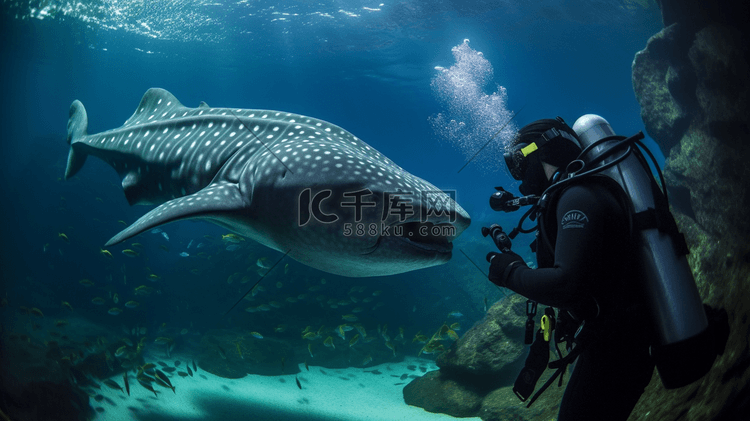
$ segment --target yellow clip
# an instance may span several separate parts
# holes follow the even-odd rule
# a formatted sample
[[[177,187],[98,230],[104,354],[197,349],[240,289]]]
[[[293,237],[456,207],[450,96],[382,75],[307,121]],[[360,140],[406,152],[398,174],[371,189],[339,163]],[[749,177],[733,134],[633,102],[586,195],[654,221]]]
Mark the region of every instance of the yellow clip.
[[[551,332],[550,325],[550,321],[547,315],[544,315],[541,320],[541,328],[543,331],[544,336],[544,340],[549,343]]]
[[[531,143],[531,144],[521,149],[521,151],[525,158],[527,156],[538,149],[536,143]]]

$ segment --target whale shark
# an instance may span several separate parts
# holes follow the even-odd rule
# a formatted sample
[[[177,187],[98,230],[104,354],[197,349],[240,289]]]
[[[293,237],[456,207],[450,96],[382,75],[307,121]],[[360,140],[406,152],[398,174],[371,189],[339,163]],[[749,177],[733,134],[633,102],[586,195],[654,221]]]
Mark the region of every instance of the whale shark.
[[[145,93],[134,113],[121,127],[95,134],[87,134],[88,118],[83,104],[77,100],[72,103],[67,128],[69,150],[65,179],[72,177],[81,169],[90,154],[107,163],[120,175],[125,196],[129,204],[158,205],[108,241],[105,246],[112,246],[159,225],[186,219],[206,220],[279,251],[306,265],[330,273],[352,277],[385,276],[442,264],[451,259],[452,243],[470,224],[470,216],[456,201],[454,193],[444,191],[403,169],[381,153],[343,128],[322,120],[283,111],[210,107],[204,101],[196,108],[185,107],[168,91],[154,87]]]

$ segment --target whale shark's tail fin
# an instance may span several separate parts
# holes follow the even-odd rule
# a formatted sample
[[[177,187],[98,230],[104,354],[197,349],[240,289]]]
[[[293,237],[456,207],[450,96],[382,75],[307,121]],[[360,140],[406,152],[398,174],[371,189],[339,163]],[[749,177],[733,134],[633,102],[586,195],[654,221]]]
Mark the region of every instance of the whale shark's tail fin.
[[[81,101],[75,100],[71,105],[69,113],[70,117],[67,126],[67,142],[70,146],[67,165],[65,175],[66,180],[74,176],[82,167],[86,160],[87,154],[77,144],[81,139],[87,135],[88,120],[86,111]]]

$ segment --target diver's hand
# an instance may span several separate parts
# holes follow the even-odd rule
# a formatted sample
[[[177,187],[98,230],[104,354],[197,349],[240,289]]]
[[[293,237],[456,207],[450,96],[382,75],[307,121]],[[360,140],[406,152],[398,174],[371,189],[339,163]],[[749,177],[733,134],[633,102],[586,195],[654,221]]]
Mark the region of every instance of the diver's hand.
[[[513,268],[519,265],[527,266],[524,261],[518,254],[511,251],[503,253],[489,252],[486,258],[490,265],[489,273],[488,277],[490,281],[499,286],[505,287],[506,285],[507,278]]]

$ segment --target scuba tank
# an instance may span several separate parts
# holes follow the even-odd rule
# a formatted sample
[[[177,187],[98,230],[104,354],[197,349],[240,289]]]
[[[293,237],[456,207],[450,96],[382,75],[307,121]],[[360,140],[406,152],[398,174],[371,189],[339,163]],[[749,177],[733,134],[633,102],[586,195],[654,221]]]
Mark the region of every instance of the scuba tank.
[[[638,148],[622,136],[616,136],[608,122],[598,115],[588,114],[579,118],[572,127],[579,137],[584,152],[568,168],[574,178],[576,172],[592,171],[607,176],[619,184],[632,205],[632,222],[640,266],[639,287],[646,302],[653,325],[654,337],[651,346],[651,353],[663,384],[668,389],[684,386],[702,377],[711,367],[716,356],[713,338],[707,317],[686,257],[688,252],[684,237],[678,232],[673,217],[669,212],[667,199],[653,177],[643,156]]]

